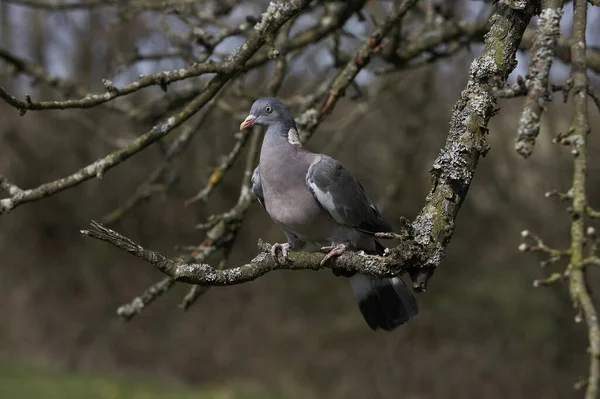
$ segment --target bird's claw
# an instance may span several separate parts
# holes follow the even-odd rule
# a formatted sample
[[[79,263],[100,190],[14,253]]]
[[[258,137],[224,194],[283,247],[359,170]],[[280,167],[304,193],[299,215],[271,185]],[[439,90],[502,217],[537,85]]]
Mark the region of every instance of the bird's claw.
[[[288,256],[288,252],[291,244],[287,243],[283,244],[279,243],[275,243],[271,248],[271,254],[277,264],[281,264],[281,262],[278,256],[278,252],[281,251],[282,257],[284,261],[284,263],[291,261],[290,260]]]
[[[322,252],[326,252],[326,254],[320,263],[321,266],[324,266],[327,261],[333,257],[339,256],[342,255],[349,246],[350,245],[346,243],[343,243],[339,244],[320,248]]]

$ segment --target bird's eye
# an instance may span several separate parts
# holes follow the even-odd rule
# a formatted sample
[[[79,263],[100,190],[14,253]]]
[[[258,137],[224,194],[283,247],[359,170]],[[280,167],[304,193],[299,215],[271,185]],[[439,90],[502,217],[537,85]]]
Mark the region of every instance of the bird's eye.
[[[267,113],[271,113],[272,111],[272,110],[271,106],[267,106],[265,109],[265,110]]]

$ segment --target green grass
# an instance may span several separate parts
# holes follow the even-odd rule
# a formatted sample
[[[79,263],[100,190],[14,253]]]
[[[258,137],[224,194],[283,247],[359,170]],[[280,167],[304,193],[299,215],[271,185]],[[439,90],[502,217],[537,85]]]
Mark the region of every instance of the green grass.
[[[47,371],[28,367],[0,365],[0,398],[23,399],[193,399],[281,399],[282,397],[253,388],[246,388],[241,386],[210,389],[195,389],[169,385],[156,382],[133,381],[122,378],[107,377],[81,373],[64,373]]]

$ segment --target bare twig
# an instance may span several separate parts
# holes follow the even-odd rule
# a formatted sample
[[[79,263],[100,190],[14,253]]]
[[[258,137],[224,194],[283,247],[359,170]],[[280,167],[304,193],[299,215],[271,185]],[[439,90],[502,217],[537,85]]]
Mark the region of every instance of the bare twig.
[[[270,36],[280,28],[279,18],[276,25],[269,23],[269,18],[263,18],[253,33],[248,39],[244,45],[240,47],[243,51],[232,53],[237,56],[220,63],[212,62],[195,63],[187,68],[166,71],[142,76],[137,80],[119,88],[115,87],[108,79],[104,82],[106,89],[105,93],[88,94],[79,99],[62,101],[33,101],[29,95],[25,95],[25,100],[19,100],[0,86],[0,98],[19,110],[22,115],[29,110],[39,110],[81,108],[89,108],[102,104],[151,86],[159,86],[166,90],[169,84],[175,82],[197,76],[216,73],[231,76],[243,70],[253,69],[266,63],[271,59],[268,51],[249,59],[254,54]],[[354,12],[362,7],[364,1],[350,1],[326,24],[319,24],[316,28],[307,30],[298,34],[281,49],[281,54],[285,54],[322,39],[333,32],[347,20]],[[285,8],[282,4],[273,2],[265,14],[272,18],[280,7]],[[299,9],[292,7],[290,12],[296,16],[306,5],[302,1],[303,7]],[[285,18],[283,22],[288,21],[289,15],[282,14]],[[291,3],[296,5],[298,0]]]
[[[598,395],[598,390],[600,375],[600,327],[598,323],[598,315],[594,304],[589,292],[584,265],[585,227],[585,216],[587,209],[586,188],[587,162],[587,136],[590,130],[588,118],[588,106],[587,97],[589,82],[587,74],[586,53],[586,39],[585,34],[587,23],[587,10],[588,4],[586,0],[574,0],[573,41],[571,45],[572,65],[571,75],[573,82],[574,115],[571,132],[572,142],[575,150],[574,157],[573,192],[571,232],[571,257],[568,271],[570,281],[569,288],[574,307],[581,311],[588,328],[588,336],[590,347],[590,360],[588,381],[586,389],[586,399],[595,399]]]
[[[143,310],[147,306],[166,292],[176,283],[172,278],[168,277],[151,286],[140,296],[135,298],[130,302],[121,306],[117,310],[117,314],[125,320],[128,321]]]
[[[53,76],[40,65],[34,64],[11,53],[5,49],[0,48],[0,58],[15,68],[17,72],[24,73],[36,79],[47,83],[51,87],[55,88],[66,97],[69,97],[74,94],[80,96],[85,96],[85,91],[76,85],[75,83],[64,80],[57,76]]]
[[[0,200],[0,214],[7,212],[24,203],[39,200],[81,183],[94,177],[101,178],[104,173],[161,138],[190,117],[216,94],[225,82],[225,77],[213,82],[205,92],[187,105],[184,109],[175,116],[169,118],[160,124],[155,126],[147,133],[141,136],[122,149],[117,150],[68,176],[39,186],[33,189],[24,190],[6,199]]]
[[[526,83],[528,90],[518,127],[515,148],[520,155],[526,158],[531,155],[536,138],[539,133],[541,115],[544,110],[546,101],[549,99],[548,82],[550,70],[554,57],[554,49],[560,33],[560,22],[563,10],[563,0],[543,0],[541,13],[535,38],[531,50],[531,55]]]
[[[600,219],[600,211],[592,208],[589,206],[587,206],[586,209],[587,214],[590,218],[595,219]]]
[[[572,38],[566,37],[559,37],[555,50],[555,54],[563,63],[572,63],[572,57],[570,51],[569,51]],[[600,72],[600,49],[596,47],[588,47],[585,54],[587,66],[591,71]],[[520,45],[520,49],[527,50],[531,47],[536,35],[536,30],[530,29],[532,30],[527,30]]]
[[[568,210],[571,216],[570,239],[571,237],[570,249],[557,252],[545,246],[540,239],[525,232],[522,237],[531,237],[538,242],[536,248],[556,259],[562,256],[568,256],[569,262],[564,273],[552,273],[549,277],[533,282],[537,285],[547,285],[557,281],[568,281],[571,300],[577,313],[575,319],[577,323],[585,320],[588,330],[590,360],[589,365],[589,375],[586,381],[577,382],[576,388],[586,388],[585,399],[595,399],[598,395],[600,372],[600,329],[597,312],[588,287],[586,267],[599,264],[597,255],[598,239],[595,228],[591,226],[586,228],[586,216],[593,218],[597,214],[587,203],[586,189],[587,167],[587,141],[590,130],[588,108],[589,79],[587,74],[586,39],[585,34],[587,22],[587,0],[574,0],[573,35],[571,46],[571,76],[566,86],[573,95],[573,104],[574,114],[570,129],[558,135],[552,142],[570,145],[574,166],[572,188],[566,193],[561,193],[555,190],[546,194],[547,197],[555,196],[563,201],[572,202]],[[531,251],[533,247],[523,244],[520,249]],[[589,254],[585,254],[586,248]]]
[[[588,95],[591,97],[595,104],[599,112],[600,112],[600,96],[597,94],[595,92],[591,86],[589,87],[588,88]]]
[[[126,148],[114,152],[71,175],[53,182],[46,183],[34,189],[26,190],[19,194],[7,199],[0,200],[0,215],[23,203],[40,199],[78,184],[95,176],[100,177],[105,172],[164,136],[189,118],[215,96],[218,91],[237,73],[241,70],[250,57],[258,51],[271,35],[278,31],[285,22],[302,11],[308,4],[310,0],[295,0],[285,4],[279,3],[271,3],[264,15],[261,23],[256,26],[254,32],[248,39],[228,60],[221,64],[219,68],[220,72],[207,83],[205,90],[178,113],[155,126],[147,133],[135,140]],[[186,72],[178,72],[166,75],[173,77],[184,75],[190,71]]]
[[[543,267],[549,264],[558,262],[562,259],[570,256],[570,250],[561,250],[551,247],[544,243],[542,239],[536,235],[526,230],[521,232],[521,237],[525,240],[530,239],[534,244],[529,244],[525,242],[519,245],[519,251],[524,252],[540,252],[547,255],[548,259],[540,261],[540,265]],[[537,286],[539,280],[534,281],[534,286]]]
[[[193,285],[192,287],[184,297],[181,302],[179,306],[182,310],[187,310],[199,299],[205,294],[209,291],[210,286]],[[222,260],[219,264],[220,266],[225,262]],[[219,267],[219,269],[224,269],[224,267]]]
[[[189,199],[185,203],[187,206],[198,201],[206,201],[214,189],[222,180],[225,174],[234,164],[245,145],[249,136],[248,131],[237,132],[237,138],[234,146],[230,153],[222,157],[217,167],[214,168],[204,188],[198,192],[195,196]]]
[[[25,100],[20,100],[8,93],[4,88],[0,87],[0,98],[4,99],[7,103],[18,109],[23,116],[28,110],[44,110],[78,108],[90,108],[110,101],[116,98],[130,94],[144,88],[151,86],[161,86],[165,91],[169,84],[178,81],[205,74],[220,73],[230,75],[234,73],[240,66],[230,62],[223,63],[205,63],[195,64],[188,68],[161,72],[149,75],[144,75],[137,80],[124,86],[119,88],[115,87],[111,81],[105,80],[104,83],[106,90],[104,93],[88,94],[84,97],[79,99],[59,101],[33,101],[29,95],[25,95]]]
[[[418,0],[405,0],[395,9],[385,22],[372,32],[368,40],[359,48],[351,62],[347,63],[334,82],[330,90],[329,95],[322,107],[319,114],[319,118],[322,118],[330,112],[337,101],[343,93],[348,81],[352,81],[360,71],[369,61],[372,55],[381,50],[382,40],[403,17],[408,11]]]
[[[103,217],[102,222],[105,224],[112,224],[137,205],[141,201],[150,197],[153,192],[153,188],[163,176],[170,166],[170,161],[185,150],[196,133],[199,132],[207,117],[210,113],[216,101],[216,97],[204,107],[202,114],[196,122],[192,125],[184,126],[183,130],[180,134],[171,144],[165,153],[163,162],[158,166],[154,170],[149,176],[124,203]],[[167,187],[173,183],[174,179],[170,179],[165,184]]]
[[[212,172],[205,187],[193,197],[186,201],[186,206],[199,201],[205,201],[215,188],[222,180],[225,174],[234,164],[246,143],[248,138],[248,130],[237,133],[237,139],[235,144],[230,153],[222,157],[217,167]],[[289,21],[281,30],[281,40],[274,50],[275,55],[277,58],[274,76],[269,83],[267,90],[272,95],[276,95],[280,88],[287,70],[287,62],[285,56],[280,54],[288,41],[288,36],[293,21]]]

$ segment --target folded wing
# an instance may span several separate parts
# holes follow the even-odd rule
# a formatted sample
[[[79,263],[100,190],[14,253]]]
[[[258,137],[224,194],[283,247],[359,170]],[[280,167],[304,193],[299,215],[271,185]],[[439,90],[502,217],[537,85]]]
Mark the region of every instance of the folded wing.
[[[337,222],[354,228],[368,234],[373,234],[377,232],[392,232],[392,226],[383,218],[375,204],[366,194],[362,184],[347,171],[340,162],[326,155],[319,155],[309,168],[306,179],[308,187],[315,199]]]

